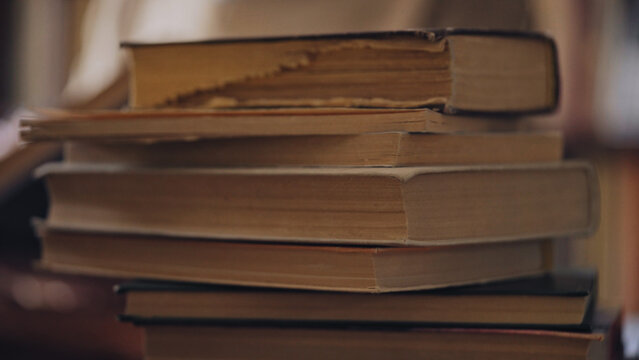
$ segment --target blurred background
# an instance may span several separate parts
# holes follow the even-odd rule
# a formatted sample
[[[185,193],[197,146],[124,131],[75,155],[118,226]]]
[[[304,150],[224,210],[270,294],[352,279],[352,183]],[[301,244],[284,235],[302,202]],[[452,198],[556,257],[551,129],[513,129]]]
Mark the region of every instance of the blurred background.
[[[54,359],[141,359],[141,334],[135,327],[115,321],[123,302],[111,292],[118,280],[54,275],[37,270],[39,246],[29,224],[32,218],[46,215],[47,199],[42,182],[30,176],[34,166],[60,157],[58,144],[20,144],[18,120],[41,108],[126,108],[127,88],[127,54],[119,48],[119,41],[161,41],[198,40],[216,37],[281,35],[393,29],[454,27],[543,31],[556,39],[562,81],[560,109],[554,114],[536,119],[540,127],[562,129],[566,135],[566,157],[588,158],[597,166],[601,189],[602,215],[599,233],[591,239],[560,242],[556,247],[556,264],[596,267],[599,271],[599,303],[602,307],[624,309],[627,342],[639,341],[639,123],[639,2],[631,0],[482,0],[395,0],[305,1],[289,0],[255,1],[192,0],[184,1],[150,0],[0,0],[0,179],[0,353],[3,358],[18,359],[43,358]]]

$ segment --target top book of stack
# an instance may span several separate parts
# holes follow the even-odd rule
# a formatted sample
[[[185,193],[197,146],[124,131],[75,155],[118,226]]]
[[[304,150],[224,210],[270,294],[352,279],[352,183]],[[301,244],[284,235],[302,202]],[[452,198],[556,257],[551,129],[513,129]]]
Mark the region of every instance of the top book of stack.
[[[130,105],[134,109],[155,108],[223,108],[324,107],[430,108],[449,114],[507,114],[512,115],[553,111],[557,107],[559,85],[555,46],[552,40],[539,34],[469,30],[444,30],[436,31],[419,30],[285,37],[224,39],[200,42],[154,44],[124,43],[132,51],[133,65]]]

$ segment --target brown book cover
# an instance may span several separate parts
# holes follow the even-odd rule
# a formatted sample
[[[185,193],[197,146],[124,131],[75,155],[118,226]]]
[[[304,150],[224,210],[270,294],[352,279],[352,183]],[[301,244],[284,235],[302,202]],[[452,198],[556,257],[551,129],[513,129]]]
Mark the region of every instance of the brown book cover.
[[[192,109],[168,110],[125,110],[83,111],[41,110],[38,117],[21,120],[21,136],[23,140],[32,142],[53,140],[104,141],[135,141],[152,142],[173,140],[188,141],[207,139],[239,137],[252,137],[330,135],[356,135],[364,133],[394,132],[433,133],[441,134],[524,130],[528,127],[526,119],[495,117],[450,116],[428,109],[346,109],[304,108],[291,109],[281,108],[277,109],[246,109],[224,110],[218,109],[200,110]]]
[[[536,164],[424,167],[368,168],[147,168],[105,164],[87,164],[51,163],[40,168],[38,173],[47,179],[51,201],[47,223],[51,228],[97,231],[270,241],[370,245],[404,245],[419,246],[493,242],[564,236],[582,236],[592,233],[598,224],[599,200],[596,179],[592,168],[587,162],[571,162]]]
[[[372,296],[352,293],[273,289],[177,282],[140,280],[117,285],[117,292],[126,297],[126,307],[122,318],[138,323],[184,323],[195,324],[250,323],[303,323],[400,324],[410,324],[422,326],[455,327],[534,328],[591,331],[592,314],[597,293],[595,272],[587,270],[572,269],[556,271],[537,276],[434,290],[403,292]]]
[[[267,166],[413,166],[501,164],[556,162],[562,160],[563,140],[558,132],[543,132],[451,134],[426,134],[387,132],[355,135],[330,135],[263,137],[249,137],[192,141],[160,141],[156,142],[130,141],[72,141],[64,144],[64,158],[66,162],[92,164],[121,164],[129,166],[172,167]]]
[[[377,293],[437,288],[538,274],[548,270],[552,251],[545,240],[536,240],[487,244],[428,247],[382,247],[302,245],[229,241],[215,241],[194,238],[56,230],[41,226],[42,251],[41,266],[49,270],[94,275],[186,281],[206,283],[284,288]]]
[[[278,359],[287,358],[310,359],[420,359],[447,360],[451,359],[492,360],[553,360],[604,359],[607,352],[601,351],[604,346],[604,333],[565,332],[542,330],[443,328],[336,327],[318,326],[262,326],[220,325],[198,326],[145,324],[147,357],[152,358],[209,359],[229,358],[238,359]]]
[[[260,38],[237,38],[185,43],[143,44],[124,44],[133,54],[133,74],[131,104],[134,108],[173,107],[278,107],[282,106],[415,108],[430,107],[451,114],[516,114],[551,111],[557,106],[559,89],[556,48],[552,40],[538,33],[455,29],[451,30],[414,30]]]

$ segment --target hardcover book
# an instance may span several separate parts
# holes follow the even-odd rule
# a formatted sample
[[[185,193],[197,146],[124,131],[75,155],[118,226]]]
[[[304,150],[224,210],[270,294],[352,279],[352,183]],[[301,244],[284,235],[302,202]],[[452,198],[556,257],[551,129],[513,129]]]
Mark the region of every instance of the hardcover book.
[[[548,270],[551,260],[551,252],[546,241],[536,240],[487,244],[428,247],[378,248],[374,247],[303,245],[208,240],[171,237],[65,231],[41,228],[42,248],[41,266],[51,270],[93,275],[187,281],[220,284],[358,292],[387,292],[435,288],[489,281],[538,274]]]
[[[144,44],[124,44],[132,53],[133,63],[130,104],[134,108],[178,107],[185,108],[319,107],[435,108],[447,113],[521,113],[550,111],[557,106],[558,82],[555,45],[551,39],[536,33],[469,30],[407,30],[399,31],[262,38],[223,39],[192,43]]]
[[[74,164],[52,163],[40,168],[38,173],[46,178],[51,201],[47,226],[59,229],[184,236],[225,239],[365,245],[397,245],[428,246],[520,240],[548,237],[588,235],[597,227],[599,207],[596,179],[590,166],[582,162],[515,165],[382,168],[147,168],[105,164]]]
[[[301,291],[157,281],[136,281],[124,283],[117,287],[117,292],[126,296],[126,307],[122,317],[137,323],[167,322],[220,323],[338,323],[381,324],[385,323],[416,324],[423,326],[452,327],[485,327],[590,330],[591,319],[596,293],[596,281],[594,273],[589,271],[570,270],[553,272],[519,279],[435,290],[381,294],[373,296],[357,293]]]
[[[339,135],[256,137],[190,141],[159,141],[150,143],[142,141],[75,141],[65,143],[64,158],[67,162],[93,164],[120,164],[133,167],[206,167],[229,166],[398,166],[500,164],[555,162],[562,160],[562,137],[557,133],[486,133],[464,134],[423,134],[388,132],[356,135]]]
[[[605,359],[606,352],[602,351],[604,334],[600,333],[565,332],[541,330],[437,328],[341,327],[306,326],[293,327],[212,325],[202,326],[145,324],[147,358],[153,359],[283,359],[421,359],[446,360],[452,359],[491,360],[552,360]]]
[[[472,132],[484,132],[525,130],[529,125],[529,120],[510,117],[486,117],[452,116],[427,109],[368,109],[281,108],[275,109],[202,110],[188,109],[175,110],[93,111],[41,111],[39,117],[21,120],[21,138],[26,141],[78,140],[83,141],[117,140],[122,141],[152,141],[209,139],[235,137],[259,137],[298,135],[353,135],[376,132],[449,133]]]

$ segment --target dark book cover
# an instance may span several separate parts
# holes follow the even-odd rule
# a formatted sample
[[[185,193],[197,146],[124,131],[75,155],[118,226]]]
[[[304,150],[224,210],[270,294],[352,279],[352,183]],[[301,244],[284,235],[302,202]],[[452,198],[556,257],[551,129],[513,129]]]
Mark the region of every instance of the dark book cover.
[[[431,290],[405,292],[402,294],[411,294],[417,296],[425,294],[450,295],[514,295],[547,296],[571,296],[584,297],[596,292],[596,275],[594,271],[582,269],[571,269],[549,272],[541,275],[474,285],[462,286]],[[133,291],[177,291],[198,292],[221,291],[255,291],[256,288],[227,285],[215,285],[184,282],[149,280],[135,280],[116,285],[115,293],[121,294]],[[307,292],[313,292],[309,290],[293,290],[269,288],[259,289],[265,292],[290,292],[294,291]]]
[[[569,325],[507,324],[480,324],[472,323],[458,324],[438,323],[434,324],[395,322],[391,323],[370,321],[366,322],[340,321],[328,320],[324,321],[276,320],[217,319],[195,318],[143,317],[132,315],[121,315],[120,320],[142,325],[159,324],[182,324],[203,325],[212,324],[235,325],[295,327],[301,325],[312,327],[334,326],[339,327],[362,326],[388,326],[404,328],[423,327],[454,328],[458,327],[471,328],[481,328],[538,329],[585,332],[592,332],[597,286],[595,271],[571,269],[547,273],[542,275],[518,279],[468,286],[455,287],[433,290],[374,295],[369,295],[391,297],[397,294],[416,296],[434,295],[445,296],[477,295],[496,296],[536,296],[581,297],[588,299],[587,309],[581,324]],[[278,292],[282,293],[299,292],[314,292],[310,290],[295,290],[233,286],[222,286],[192,283],[138,280],[119,284],[114,291],[120,294],[143,291],[148,292],[212,292],[221,291],[244,292]],[[331,293],[339,297],[341,293]]]

